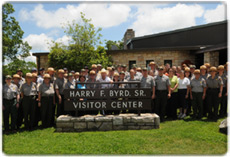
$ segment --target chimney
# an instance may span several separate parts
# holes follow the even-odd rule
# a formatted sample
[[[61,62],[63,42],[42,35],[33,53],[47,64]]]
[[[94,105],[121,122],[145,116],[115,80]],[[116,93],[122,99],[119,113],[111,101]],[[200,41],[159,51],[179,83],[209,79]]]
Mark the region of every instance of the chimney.
[[[124,50],[127,50],[128,49],[126,44],[128,40],[134,38],[135,36],[135,31],[134,33],[133,29],[127,29],[127,30],[124,35]]]

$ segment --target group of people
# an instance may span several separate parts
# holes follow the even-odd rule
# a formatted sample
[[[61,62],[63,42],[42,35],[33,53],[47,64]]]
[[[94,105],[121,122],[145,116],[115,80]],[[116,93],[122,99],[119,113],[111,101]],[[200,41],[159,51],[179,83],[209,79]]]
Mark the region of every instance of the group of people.
[[[171,66],[168,64],[161,66],[157,66],[155,62],[150,62],[148,67],[141,68],[134,64],[128,72],[126,65],[118,65],[104,68],[99,64],[93,64],[90,69],[86,65],[80,72],[70,71],[66,68],[55,71],[53,67],[49,67],[46,72],[44,68],[37,69],[33,68],[29,74],[27,72],[24,79],[22,70],[18,69],[16,74],[12,76],[8,75],[5,78],[5,83],[3,87],[3,107],[4,131],[15,131],[20,128],[23,122],[26,129],[31,130],[37,127],[40,120],[43,128],[50,127],[55,125],[55,117],[65,114],[71,114],[64,111],[64,89],[84,89],[107,88],[138,88],[138,84],[125,84],[125,82],[140,81],[140,88],[151,88],[152,110],[147,112],[157,113],[160,117],[161,121],[164,121],[166,117],[174,119],[182,119],[191,114],[194,119],[201,119],[203,116],[215,121],[220,117],[227,116],[227,77],[228,63],[214,67],[207,63],[198,68],[194,65]],[[101,114],[118,114],[121,112],[134,112],[132,111],[105,111]],[[93,111],[86,114],[97,114],[101,111]],[[11,126],[9,123],[9,116],[11,116]],[[83,84],[88,81],[91,84]],[[180,111],[178,115],[177,111],[178,107]],[[83,98],[79,101],[85,101]],[[105,84],[102,83],[109,82]]]

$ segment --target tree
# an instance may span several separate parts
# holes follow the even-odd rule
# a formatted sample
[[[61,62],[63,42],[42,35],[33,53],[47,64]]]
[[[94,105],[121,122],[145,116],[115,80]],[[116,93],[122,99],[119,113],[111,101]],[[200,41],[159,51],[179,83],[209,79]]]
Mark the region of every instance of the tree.
[[[16,74],[17,69],[21,69],[22,70],[24,75],[28,72],[30,72],[33,67],[36,67],[36,64],[33,62],[27,62],[23,60],[17,59],[14,60],[14,61],[8,64],[3,66],[3,75],[11,75],[11,76],[15,74]]]
[[[19,24],[14,17],[10,16],[10,14],[11,14],[15,11],[12,4],[8,3],[6,3],[3,5],[2,12],[3,17],[2,26],[2,30],[3,36],[2,34],[3,40],[3,62],[4,64],[5,60],[9,60],[11,61],[15,60],[19,57],[25,58],[26,57],[30,55],[30,53],[29,52],[31,48],[27,42],[23,42],[22,38],[24,33],[21,28]]]
[[[82,12],[81,15],[81,23],[77,23],[76,21],[72,21],[72,23],[68,23],[63,27],[67,36],[71,38],[68,45],[65,45],[62,43],[53,42],[54,46],[51,46],[51,50],[48,57],[49,59],[49,65],[54,67],[55,68],[61,68],[65,67],[71,70],[79,70],[85,66],[91,67],[91,65],[95,63],[99,63],[103,65],[103,66],[107,66],[112,64],[111,59],[107,54],[103,47],[99,46],[99,45],[103,43],[100,41],[101,36],[100,32],[102,29],[100,28],[96,29],[93,24],[90,23],[92,19],[86,19],[84,14]]]
[[[118,50],[120,50],[124,49],[124,42],[122,41],[117,41],[107,40],[105,44],[107,45],[105,46],[107,50],[112,50],[112,47],[113,45],[117,47]]]

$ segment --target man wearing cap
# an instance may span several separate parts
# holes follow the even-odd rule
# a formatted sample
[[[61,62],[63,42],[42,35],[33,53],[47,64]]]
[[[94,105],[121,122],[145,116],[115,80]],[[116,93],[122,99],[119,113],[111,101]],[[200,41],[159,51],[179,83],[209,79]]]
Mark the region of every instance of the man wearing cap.
[[[19,106],[17,112],[17,128],[19,129],[21,126],[23,119],[23,115],[22,104],[21,97],[19,100]],[[13,77],[13,83],[18,87],[18,91],[21,87],[20,82],[21,78],[18,74],[14,74]],[[20,95],[20,90],[19,93]]]
[[[201,65],[203,66],[200,66],[200,77],[204,79],[206,82],[207,78],[211,75],[208,73],[207,72],[207,67],[205,65]],[[203,101],[203,116],[205,116],[206,117],[208,112],[208,108],[207,97],[205,97],[205,99]]]
[[[32,129],[35,122],[35,107],[36,103],[37,87],[35,83],[33,82],[32,81],[32,75],[31,73],[27,73],[26,76],[26,83],[24,83],[21,87],[20,92],[21,90],[22,104],[23,108],[24,120],[25,128],[29,130],[31,130]]]
[[[68,80],[65,84],[64,87],[65,85],[65,89],[75,89],[75,85],[74,78],[72,73],[69,73],[68,76]]]
[[[51,77],[50,82],[53,83],[55,83],[53,82],[57,79],[56,78],[54,75],[55,71],[54,68],[50,67],[49,67],[47,71],[47,72],[50,76]]]
[[[68,69],[67,68],[63,68],[65,74],[68,74]]]
[[[163,74],[163,70],[164,70],[162,66],[160,66],[158,70],[158,75],[153,78],[155,78],[155,82],[156,86],[155,85],[156,93],[156,99],[155,104],[156,102],[155,109],[156,113],[160,116],[160,119],[163,123],[164,119],[166,109],[167,99],[171,97],[171,90],[170,86],[171,84],[168,76],[167,76]]]
[[[97,64],[97,72],[101,71],[102,69],[102,65],[101,64]]]
[[[39,70],[39,74],[37,79],[37,83],[40,84],[44,83],[43,82],[44,68],[40,68]]]
[[[63,69],[59,69],[58,72],[58,76],[54,84],[55,92],[56,92],[57,108],[57,117],[59,117],[59,116],[64,114],[65,113],[64,110],[64,95],[63,90],[64,92],[64,86],[66,82],[66,80],[64,78],[64,73],[65,73]]]
[[[140,85],[141,88],[151,88],[152,95],[152,99],[155,99],[155,82],[153,77],[149,75],[148,74],[147,68],[145,66],[142,70],[142,74],[143,76],[140,81],[141,84]],[[152,112],[153,110],[153,106],[154,108],[153,104],[153,100],[152,103]]]
[[[96,74],[97,72],[97,65],[96,64],[92,64],[91,66],[91,70],[95,71]]]
[[[86,71],[86,69],[81,69],[81,75],[83,75],[86,79],[87,82],[88,78],[89,77],[85,77],[88,75]]]
[[[89,74],[89,80],[88,78],[87,83],[96,83],[94,84],[88,84],[86,85],[87,89],[99,89],[100,88],[100,84],[96,84],[100,81],[96,80],[96,72],[93,70],[91,70]]]
[[[11,115],[11,130],[14,131],[16,130],[17,114],[17,109],[19,106],[19,101],[20,97],[18,88],[15,84],[11,83],[12,79],[13,78],[9,75],[7,75],[5,80],[6,84],[3,87],[3,110],[4,128],[7,133],[9,130],[9,115]]]
[[[139,81],[140,81],[142,77],[142,73],[136,71],[137,66],[138,65],[134,64],[132,66],[133,71],[134,69],[136,79]]]
[[[207,69],[206,68],[208,74],[209,72],[209,70],[211,66],[210,63],[206,63],[203,65],[205,65]]]
[[[123,64],[122,67],[122,71],[124,71],[125,75],[125,79],[127,80],[130,76],[130,74],[127,70],[127,68],[126,64]]]
[[[107,69],[109,73],[108,72],[108,77],[112,80],[113,80],[114,70],[113,71],[112,67],[107,67]]]
[[[36,68],[32,68],[31,71],[32,75],[34,73],[37,73],[37,69]]]
[[[19,69],[18,68],[17,73],[21,78],[19,82],[20,86],[24,83],[25,83],[25,78],[23,78],[23,74],[21,69]]]
[[[211,67],[210,70],[210,74],[211,74],[206,81],[207,85],[207,99],[209,112],[208,115],[208,119],[211,120],[217,121],[218,117],[219,100],[222,96],[223,88],[223,81],[221,77],[216,75],[217,69],[216,67]]]
[[[193,79],[195,77],[194,72],[196,68],[196,66],[194,65],[190,65],[190,72],[191,74],[190,79]]]
[[[42,127],[44,128],[52,126],[53,122],[52,119],[53,121],[52,115],[53,117],[53,107],[55,103],[55,94],[54,87],[53,83],[50,82],[51,78],[49,74],[45,74],[43,77],[44,79],[43,83],[39,86],[38,103],[38,105],[41,109],[41,113]]]
[[[130,71],[130,77],[128,78],[128,82],[137,81],[137,78],[135,76],[135,72],[132,68]],[[136,88],[139,86],[136,84],[128,84],[128,87],[131,88]]]
[[[191,89],[190,92],[190,97],[192,101],[193,115],[194,120],[196,118],[201,119],[203,116],[203,100],[205,99],[206,95],[206,81],[202,78],[200,76],[200,70],[198,69],[194,71],[195,78],[191,79],[190,84]]]
[[[127,80],[125,78],[125,72],[123,71],[120,72],[120,77],[119,82],[127,82]],[[126,84],[119,84],[119,88],[127,88],[128,85]]]
[[[40,108],[38,106],[38,102],[36,101],[35,108],[35,118],[33,127],[37,127],[38,125],[39,120],[40,122],[40,116],[41,118],[40,113]],[[38,77],[36,73],[32,73],[32,82],[36,84],[37,88],[38,90],[41,83],[38,83]],[[38,93],[36,93],[36,99],[37,101],[38,97]]]
[[[79,81],[79,77],[80,73],[78,72],[77,71],[74,75],[75,84],[77,81]]]
[[[142,73],[142,71],[141,67],[137,67],[136,70],[137,72]]]
[[[154,76],[157,76],[158,74],[158,70],[156,68],[156,63],[152,61],[152,62],[149,63],[149,65],[154,74]]]
[[[223,65],[219,65],[218,68],[218,76],[222,78],[223,82],[223,85],[222,96],[219,101],[221,106],[220,105],[219,117],[226,117],[227,115],[227,93],[228,93],[227,89],[228,83],[227,85],[228,76],[224,73],[224,69],[225,69]]]

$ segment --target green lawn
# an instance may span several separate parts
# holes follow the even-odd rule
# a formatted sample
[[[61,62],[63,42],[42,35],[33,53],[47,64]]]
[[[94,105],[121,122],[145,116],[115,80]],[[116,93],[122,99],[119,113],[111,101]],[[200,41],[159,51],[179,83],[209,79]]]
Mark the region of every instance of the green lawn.
[[[218,131],[218,127],[222,119],[218,120],[218,122],[196,121],[191,121],[189,119],[185,120],[167,121],[160,124],[160,129],[149,130],[121,131],[95,132],[69,133],[55,133],[55,128],[50,128],[42,130],[37,130],[29,132],[26,131],[14,134],[7,135],[3,135],[3,151],[7,154],[85,154],[113,154],[117,155],[121,154],[224,154],[227,150],[227,136]]]

